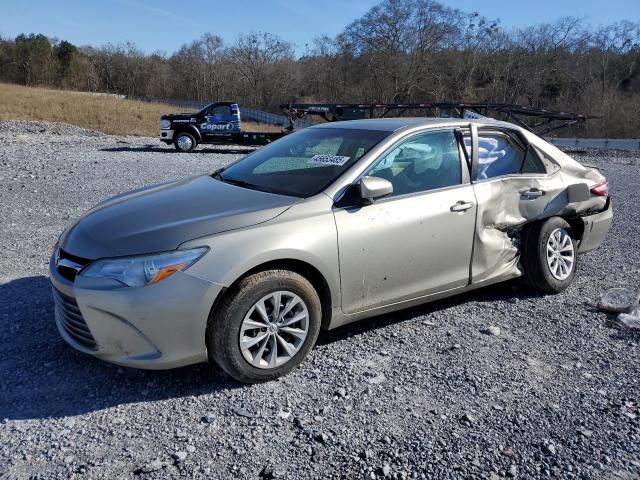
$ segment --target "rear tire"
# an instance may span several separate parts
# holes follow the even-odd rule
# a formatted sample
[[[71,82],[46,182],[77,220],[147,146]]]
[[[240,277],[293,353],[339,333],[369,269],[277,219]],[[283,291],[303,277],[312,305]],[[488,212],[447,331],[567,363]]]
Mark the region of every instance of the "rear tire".
[[[210,357],[233,378],[244,383],[253,383],[269,381],[284,375],[300,364],[317,340],[321,323],[321,306],[319,296],[309,281],[298,273],[286,270],[266,270],[243,278],[227,292],[221,302],[212,312],[209,319],[206,336],[206,344]]]
[[[558,293],[564,291],[573,281],[577,267],[577,249],[575,237],[570,225],[563,219],[559,217],[552,217],[544,221],[534,223],[525,230],[523,237],[523,247],[522,262],[526,279],[531,286],[542,293]]]
[[[187,153],[193,151],[197,145],[197,142],[194,136],[188,133],[184,132],[180,132],[174,139],[174,146],[179,152],[183,152]]]

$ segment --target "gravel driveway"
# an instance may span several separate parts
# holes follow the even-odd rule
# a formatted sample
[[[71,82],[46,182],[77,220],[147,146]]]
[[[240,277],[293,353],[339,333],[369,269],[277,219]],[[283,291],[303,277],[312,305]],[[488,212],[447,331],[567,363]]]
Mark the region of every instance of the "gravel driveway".
[[[561,295],[542,297],[512,281],[443,301],[372,319],[322,334],[319,343],[301,367],[279,381],[248,387],[203,364],[164,372],[139,371],[111,365],[78,353],[64,343],[56,331],[47,271],[48,257],[59,233],[80,214],[107,196],[154,182],[206,172],[236,159],[247,149],[228,147],[201,148],[192,154],[179,154],[154,139],[106,136],[67,126],[10,122],[0,123],[0,473],[0,478],[162,478],[178,476],[200,478],[533,478],[640,478],[640,334],[618,327],[614,318],[595,309],[600,293],[609,287],[640,284],[640,158],[615,151],[575,155],[580,160],[600,167],[611,183],[615,212],[614,226],[601,250],[582,257],[575,284]]]

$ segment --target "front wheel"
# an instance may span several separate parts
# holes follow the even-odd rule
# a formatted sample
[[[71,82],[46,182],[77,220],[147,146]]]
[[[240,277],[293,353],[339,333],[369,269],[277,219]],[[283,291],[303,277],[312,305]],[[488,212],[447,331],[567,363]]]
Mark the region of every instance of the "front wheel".
[[[250,383],[269,381],[286,374],[301,362],[315,343],[320,330],[321,318],[321,307],[318,295],[309,281],[297,273],[285,270],[268,270],[245,277],[227,292],[219,305],[212,311],[207,328],[207,348],[212,359],[230,375],[241,382]]]
[[[176,149],[181,152],[191,152],[197,146],[197,142],[193,135],[185,132],[181,132],[175,137],[174,144]]]
[[[558,293],[566,289],[572,282],[576,273],[577,261],[577,250],[576,241],[570,225],[563,219],[559,217],[553,217],[544,221],[531,225],[525,233],[523,239],[523,264],[528,282],[536,289],[544,293]]]

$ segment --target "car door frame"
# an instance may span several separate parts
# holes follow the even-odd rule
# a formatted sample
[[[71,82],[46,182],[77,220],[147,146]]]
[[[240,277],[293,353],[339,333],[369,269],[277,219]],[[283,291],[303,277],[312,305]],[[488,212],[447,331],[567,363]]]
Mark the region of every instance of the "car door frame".
[[[349,188],[364,176],[364,174],[376,161],[396,147],[410,138],[416,135],[445,130],[454,130],[461,151],[462,171],[462,179],[461,186],[464,182],[471,183],[470,161],[468,157],[462,141],[462,135],[465,130],[469,130],[469,124],[452,123],[435,126],[425,126],[406,128],[399,130],[396,135],[391,135],[382,141],[359,159],[351,168],[346,171],[334,182],[325,189],[323,193],[333,199],[334,203],[339,202]]]
[[[442,125],[412,129],[405,134],[394,138],[392,142],[386,142],[384,148],[378,150],[364,163],[359,166],[357,174],[347,183],[343,184],[334,197],[332,210],[341,209],[358,208],[354,205],[341,205],[340,203],[351,189],[355,188],[358,181],[365,176],[366,172],[374,165],[397,147],[413,138],[426,134],[444,131],[453,131],[458,148],[458,159],[460,163],[461,179],[459,184],[433,189],[387,197],[375,200],[376,205],[414,197],[421,197],[450,190],[461,189],[465,187],[469,188],[473,199],[473,212],[474,218],[472,231],[469,232],[471,249],[467,271],[469,272],[463,285],[447,288],[398,301],[393,301],[367,309],[346,313],[343,308],[344,303],[343,288],[343,275],[340,274],[341,308],[345,316],[356,316],[373,311],[384,311],[399,304],[405,304],[420,303],[428,298],[437,298],[452,291],[463,290],[469,286],[471,281],[471,264],[473,256],[474,240],[475,236],[477,201],[474,194],[470,175],[469,160],[463,142],[462,132],[469,125],[452,124],[454,125]]]
[[[517,127],[477,123],[471,125],[470,131],[471,143],[471,153],[470,172],[477,202],[477,214],[474,238],[474,250],[470,267],[470,276],[472,285],[493,283],[521,276],[522,272],[519,267],[520,252],[519,245],[519,232],[523,225],[544,217],[548,206],[561,191],[563,187],[559,177],[560,168],[550,173],[544,165],[546,173],[511,173],[484,179],[477,179],[479,159],[479,144],[478,137],[483,133],[498,133],[506,135],[517,142],[524,151],[523,164],[530,143]],[[519,199],[517,209],[504,203],[500,207],[496,206],[495,213],[491,212],[491,206],[487,205],[485,192],[492,184],[509,182],[509,180],[520,181],[523,185],[518,187]],[[525,194],[532,185],[545,193],[541,198],[524,199]],[[524,214],[520,208],[522,201],[532,202],[526,208]],[[537,148],[532,144],[538,155]]]

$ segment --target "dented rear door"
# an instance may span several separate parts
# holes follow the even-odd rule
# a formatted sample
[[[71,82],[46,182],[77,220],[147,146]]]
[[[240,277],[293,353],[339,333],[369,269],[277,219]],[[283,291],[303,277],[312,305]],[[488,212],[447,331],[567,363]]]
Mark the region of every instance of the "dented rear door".
[[[566,187],[558,171],[548,172],[535,151],[531,151],[525,140],[509,130],[479,129],[472,128],[472,133],[478,135],[478,143],[474,140],[472,172],[473,186],[478,203],[477,217],[471,273],[472,284],[516,277],[522,274],[519,268],[520,250],[520,231],[527,223],[549,216],[550,207],[558,203],[566,205]]]

